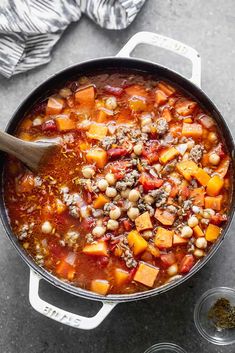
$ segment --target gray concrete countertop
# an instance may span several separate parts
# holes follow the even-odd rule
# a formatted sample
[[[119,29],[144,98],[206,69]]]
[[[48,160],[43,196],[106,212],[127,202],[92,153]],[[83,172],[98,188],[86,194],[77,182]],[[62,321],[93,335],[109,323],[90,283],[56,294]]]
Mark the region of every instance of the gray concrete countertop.
[[[8,241],[1,225],[0,253],[0,353],[143,353],[147,347],[159,342],[173,342],[183,346],[188,353],[230,353],[235,352],[235,345],[224,347],[215,346],[207,343],[196,331],[193,321],[193,308],[198,297],[208,289],[218,286],[235,287],[235,267],[234,263],[235,241],[234,235],[235,225],[233,221],[229,236],[211,261],[191,279],[179,287],[163,295],[146,300],[118,305],[101,325],[93,331],[80,331],[57,323],[35,312],[29,304],[28,297],[29,270]],[[235,2],[231,0],[224,1],[210,0],[148,0],[133,24],[125,31],[118,32],[101,29],[84,17],[78,23],[71,25],[57,45],[53,53],[53,59],[50,64],[8,80],[0,77],[1,128],[4,128],[16,107],[31,90],[50,75],[67,66],[90,58],[115,55],[124,44],[133,34],[141,30],[152,31],[177,39],[196,48],[202,57],[202,86],[205,91],[218,106],[233,131],[235,127],[234,113],[235,109],[234,81],[235,77]],[[41,293],[42,297],[64,308],[83,314],[92,315],[97,310],[98,304],[74,297],[43,283]],[[179,57],[154,48],[144,46],[137,49],[135,55],[157,61],[188,75],[190,71],[190,65]]]

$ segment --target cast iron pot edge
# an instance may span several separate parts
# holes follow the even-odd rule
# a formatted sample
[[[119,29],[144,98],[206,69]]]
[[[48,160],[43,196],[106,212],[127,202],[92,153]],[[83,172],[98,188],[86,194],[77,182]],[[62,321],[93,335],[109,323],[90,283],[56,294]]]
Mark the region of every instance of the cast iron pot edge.
[[[214,104],[210,99],[200,88],[178,73],[163,66],[146,60],[130,58],[108,57],[106,58],[94,59],[71,66],[51,76],[34,89],[23,101],[16,110],[6,127],[6,131],[10,133],[14,132],[19,122],[25,114],[39,98],[48,91],[57,86],[61,87],[61,82],[66,82],[83,74],[95,72],[98,70],[105,72],[106,65],[114,70],[121,70],[124,68],[131,71],[140,71],[158,75],[158,76],[166,79],[177,85],[187,93],[189,93],[197,99],[215,118],[219,126],[222,130],[228,150],[232,159],[233,169],[234,171],[235,163],[234,153],[235,149],[232,135],[224,119]],[[12,232],[9,223],[6,208],[5,210],[3,191],[3,176],[5,155],[1,152],[0,159],[1,186],[0,203],[0,216],[8,237],[17,251],[30,268],[36,272],[44,279],[55,286],[71,294],[94,300],[103,301],[124,302],[142,299],[163,293],[179,285],[187,280],[203,267],[216,252],[227,234],[231,223],[235,208],[234,184],[232,187],[232,193],[229,217],[224,228],[223,233],[218,242],[215,243],[206,257],[199,262],[194,267],[188,274],[175,282],[170,283],[161,287],[138,293],[102,296],[69,284],[59,279],[37,265],[31,257],[25,251],[18,240]],[[38,95],[39,91],[42,94]],[[235,183],[234,176],[233,183]],[[44,93],[41,92],[45,89]]]

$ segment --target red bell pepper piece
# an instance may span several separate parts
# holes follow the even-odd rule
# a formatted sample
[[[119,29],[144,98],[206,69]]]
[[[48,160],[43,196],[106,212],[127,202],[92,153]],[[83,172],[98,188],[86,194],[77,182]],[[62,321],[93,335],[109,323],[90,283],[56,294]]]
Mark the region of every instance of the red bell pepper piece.
[[[54,120],[47,120],[49,121],[45,121],[42,125],[42,131],[48,131],[52,132],[57,131],[57,126]]]
[[[163,180],[151,176],[146,173],[142,173],[139,179],[139,183],[142,184],[143,187],[145,192],[158,188],[163,184]]]
[[[104,90],[108,93],[114,95],[112,96],[120,97],[124,92],[123,88],[119,87],[115,87],[108,85],[107,84],[104,88]]]
[[[114,159],[119,158],[123,156],[125,156],[129,153],[128,150],[122,147],[117,147],[119,148],[112,148],[107,151],[107,153],[110,159]]]
[[[180,273],[185,274],[183,273],[188,273],[191,269],[193,266],[195,262],[194,256],[190,254],[189,255],[185,255],[180,264],[179,271]]]

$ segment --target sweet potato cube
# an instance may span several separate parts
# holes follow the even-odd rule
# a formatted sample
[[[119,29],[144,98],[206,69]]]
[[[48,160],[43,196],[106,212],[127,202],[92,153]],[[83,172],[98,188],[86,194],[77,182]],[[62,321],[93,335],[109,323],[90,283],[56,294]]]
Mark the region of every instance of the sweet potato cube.
[[[93,205],[94,208],[97,209],[103,208],[104,205],[109,202],[109,198],[103,194],[100,193],[96,199],[94,200]]]
[[[199,237],[203,237],[204,235],[203,231],[202,230],[199,225],[195,226],[193,229],[194,235],[198,238]]]
[[[215,225],[211,224],[209,224],[206,230],[205,236],[206,240],[212,242],[216,241],[220,234],[221,230],[221,228]]]
[[[172,147],[162,152],[160,158],[160,162],[164,164],[168,163],[168,162],[176,157],[179,153],[179,152],[176,148]]]
[[[115,284],[118,286],[120,286],[127,282],[129,279],[129,272],[119,268],[116,268],[115,271],[114,275],[115,279]]]
[[[183,123],[182,134],[183,136],[187,137],[200,138],[202,137],[203,130],[201,125],[196,123]]]
[[[127,237],[128,243],[133,252],[134,255],[138,255],[143,252],[147,248],[148,244],[146,240],[137,232],[139,231],[134,230],[130,232]]]
[[[159,82],[158,87],[159,89],[165,93],[168,97],[174,94],[176,90],[175,89],[175,88],[170,85],[165,83],[166,82]]]
[[[192,114],[197,104],[198,103],[188,100],[178,100],[175,105],[175,109],[178,114],[182,116],[187,116]],[[200,124],[195,124],[198,125]]]
[[[155,245],[160,249],[167,249],[172,247],[173,243],[173,239],[174,231],[171,231],[161,227],[158,227],[155,237]]]
[[[158,89],[155,92],[155,100],[157,104],[157,105],[161,105],[167,102],[168,98],[167,96],[162,90]]]
[[[55,119],[57,127],[59,131],[66,131],[75,129],[76,127],[75,121],[72,120],[68,118],[63,117],[59,117]]]
[[[177,163],[176,168],[181,175],[187,180],[190,181],[193,175],[194,175],[198,168],[197,164],[194,162],[189,160],[185,160],[187,161],[184,161]]]
[[[188,243],[188,239],[184,238],[183,238],[180,236],[176,234],[174,234],[173,237],[173,246],[186,245]]]
[[[166,210],[164,210],[156,209],[155,215],[154,215],[157,220],[164,225],[166,225],[168,226],[173,224],[175,220],[175,216],[174,214],[169,212]]]
[[[62,98],[56,97],[50,97],[48,100],[46,108],[46,114],[49,115],[53,115],[61,113],[62,110],[64,105],[64,100]]]
[[[145,86],[137,85],[132,85],[126,88],[125,89],[126,94],[130,96],[146,97],[145,98],[148,96],[147,92],[144,87]]]
[[[210,196],[206,196],[205,199],[205,208],[212,208],[213,210],[220,211],[222,206],[222,195],[221,195],[214,197]]]
[[[214,175],[209,181],[207,185],[207,187],[206,191],[209,196],[217,196],[220,192],[223,187],[224,183],[224,180],[218,175]]]
[[[98,168],[102,168],[106,165],[107,161],[107,155],[106,151],[100,148],[94,148],[96,149],[92,149],[86,153],[86,158],[89,163],[96,163],[96,164]]]
[[[108,256],[108,250],[106,242],[102,241],[98,241],[98,242],[90,244],[85,245],[85,246],[82,251],[86,254],[88,255],[97,256]]]
[[[161,114],[161,117],[165,118],[167,122],[170,122],[172,120],[172,116],[171,112],[169,108],[164,108]]]
[[[86,133],[89,138],[102,141],[107,134],[108,129],[107,126],[106,126],[102,124],[98,124],[94,123],[90,125],[89,129]]]
[[[150,217],[149,212],[146,212],[142,214],[135,219],[135,223],[137,231],[141,231],[146,230],[154,228],[153,227]]]
[[[228,171],[230,163],[230,159],[227,155],[220,163],[217,169],[215,170],[216,174],[219,174],[221,178],[224,178],[226,175]]]
[[[71,281],[73,280],[75,274],[75,270],[73,266],[68,263],[64,260],[61,260],[59,264],[57,265],[56,269],[56,273],[60,276],[64,278],[66,278]]]
[[[208,183],[210,179],[210,176],[201,168],[199,168],[195,171],[194,176],[201,185],[205,187]]]
[[[80,104],[83,105],[93,105],[95,102],[95,91],[94,86],[88,86],[90,87],[86,87],[79,90],[75,93],[75,101]]]
[[[145,98],[137,96],[134,96],[129,99],[129,106],[132,111],[139,112],[145,110],[147,105],[146,100]]]
[[[154,246],[155,245],[149,244],[148,245],[147,250],[150,254],[156,258],[156,257],[160,257],[161,254],[159,249]]]
[[[102,295],[106,295],[108,293],[110,286],[109,282],[107,280],[95,279],[96,280],[92,280],[90,289],[94,292]]]
[[[153,287],[155,281],[159,272],[159,269],[146,263],[142,262],[140,262],[140,263],[134,277],[134,280],[145,285],[149,287]]]
[[[190,197],[192,200],[194,205],[196,206],[203,207],[204,205],[205,194],[205,190],[204,187],[200,187],[202,188],[196,188],[190,191]]]

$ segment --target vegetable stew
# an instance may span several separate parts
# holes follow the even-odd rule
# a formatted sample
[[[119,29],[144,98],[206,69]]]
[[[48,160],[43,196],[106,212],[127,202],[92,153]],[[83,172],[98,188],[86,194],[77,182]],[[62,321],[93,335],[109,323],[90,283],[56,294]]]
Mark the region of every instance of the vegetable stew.
[[[231,185],[229,154],[215,122],[194,99],[170,83],[139,73],[111,73],[82,77],[66,85],[41,102],[36,104],[19,125],[16,136],[27,141],[34,141],[44,138],[57,138],[61,147],[42,164],[38,173],[33,173],[14,157],[8,157],[4,175],[5,201],[12,229],[26,251],[32,256],[36,263],[64,281],[103,295],[111,293],[134,293],[161,286],[188,273],[196,263],[206,255],[212,245],[220,236],[223,224],[226,220],[230,201],[229,192]]]

